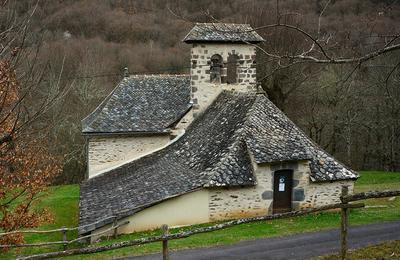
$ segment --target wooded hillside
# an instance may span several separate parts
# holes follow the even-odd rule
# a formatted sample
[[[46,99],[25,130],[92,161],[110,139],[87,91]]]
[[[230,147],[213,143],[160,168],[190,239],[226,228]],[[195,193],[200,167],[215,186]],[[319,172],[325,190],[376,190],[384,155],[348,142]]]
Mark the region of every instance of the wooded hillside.
[[[400,43],[400,2],[391,0],[380,1],[376,0],[280,0],[276,1],[254,0],[204,0],[200,1],[184,0],[109,0],[105,1],[87,0],[46,0],[36,1],[30,0],[4,1],[0,9],[0,32],[5,32],[18,20],[29,21],[22,48],[27,51],[16,67],[20,82],[33,82],[27,75],[36,79],[37,88],[26,97],[26,113],[42,103],[36,101],[50,93],[55,97],[51,104],[30,126],[31,134],[44,136],[42,143],[55,158],[60,158],[63,170],[56,182],[77,182],[83,179],[85,168],[85,155],[84,140],[81,135],[80,120],[90,113],[121,79],[123,68],[128,67],[131,74],[189,73],[190,47],[181,41],[195,22],[219,22],[250,23],[267,40],[260,47],[257,58],[259,83],[267,93],[270,99],[319,144],[338,159],[357,170],[364,169],[400,170],[400,50],[395,48],[364,60],[358,58]],[[2,39],[2,44],[20,48],[17,43]],[[350,62],[333,62],[348,58]]]

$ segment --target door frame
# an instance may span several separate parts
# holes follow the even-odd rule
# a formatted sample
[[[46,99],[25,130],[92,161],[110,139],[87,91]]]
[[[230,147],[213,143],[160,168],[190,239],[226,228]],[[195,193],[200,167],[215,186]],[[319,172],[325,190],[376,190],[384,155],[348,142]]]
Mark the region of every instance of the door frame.
[[[292,169],[281,169],[273,172],[273,180],[272,184],[273,188],[273,192],[272,209],[272,214],[279,213],[283,213],[282,211],[276,212],[275,205],[275,200],[276,193],[275,181],[278,173],[279,174],[281,172],[288,172],[289,174],[290,185],[287,185],[290,190],[288,193],[290,197],[290,201],[288,204],[288,212],[292,211],[293,207],[292,205],[293,199],[293,180],[294,170]]]

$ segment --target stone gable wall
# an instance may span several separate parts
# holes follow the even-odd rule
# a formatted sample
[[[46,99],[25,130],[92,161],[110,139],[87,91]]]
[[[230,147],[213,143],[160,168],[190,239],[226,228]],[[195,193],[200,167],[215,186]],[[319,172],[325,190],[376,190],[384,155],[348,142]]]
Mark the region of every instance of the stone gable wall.
[[[169,135],[164,135],[160,136],[156,136],[128,137],[124,136],[108,137],[92,137],[87,141],[88,149],[88,177],[90,178],[109,168],[114,167],[123,163],[139,157],[151,152],[167,144],[170,140]]]
[[[272,190],[272,184],[271,172],[269,166],[265,166],[263,167],[258,167],[256,170],[257,185],[255,187],[219,188],[210,189],[209,194],[209,205],[210,221],[219,221],[223,220],[257,216],[262,216],[267,214],[272,203],[272,199],[264,196],[265,192]]]

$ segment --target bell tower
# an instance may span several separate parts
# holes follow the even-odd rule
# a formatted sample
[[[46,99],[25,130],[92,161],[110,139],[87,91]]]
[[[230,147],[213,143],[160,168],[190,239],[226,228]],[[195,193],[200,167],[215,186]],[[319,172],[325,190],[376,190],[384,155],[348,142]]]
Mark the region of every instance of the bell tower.
[[[186,36],[183,41],[188,44],[192,44],[191,53],[191,84],[193,108],[194,116],[209,106],[222,90],[231,90],[243,92],[256,92],[256,47],[253,45],[259,43],[265,40],[247,24],[204,23],[197,23]]]

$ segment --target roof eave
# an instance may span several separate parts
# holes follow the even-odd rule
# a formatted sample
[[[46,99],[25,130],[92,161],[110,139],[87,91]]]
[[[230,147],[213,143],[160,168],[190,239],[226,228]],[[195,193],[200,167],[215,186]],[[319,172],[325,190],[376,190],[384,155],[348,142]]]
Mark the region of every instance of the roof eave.
[[[146,136],[163,135],[167,135],[171,133],[171,129],[165,129],[165,131],[134,131],[114,132],[82,132],[82,135],[87,137],[96,136],[121,136],[119,135],[126,136]]]
[[[185,39],[181,41],[184,42],[188,44],[197,43],[222,43],[220,44],[227,43],[234,43],[247,44],[249,43],[254,44],[258,44],[265,41],[264,39],[262,40],[249,41],[237,40],[192,40],[194,39],[190,40],[191,39],[187,40]]]
[[[310,178],[313,184],[314,183],[327,183],[341,181],[355,181],[360,177],[358,176],[356,177],[343,178],[329,179],[312,179]]]

